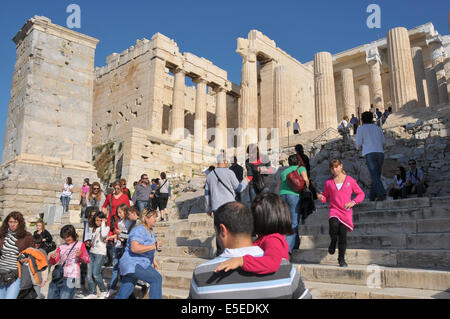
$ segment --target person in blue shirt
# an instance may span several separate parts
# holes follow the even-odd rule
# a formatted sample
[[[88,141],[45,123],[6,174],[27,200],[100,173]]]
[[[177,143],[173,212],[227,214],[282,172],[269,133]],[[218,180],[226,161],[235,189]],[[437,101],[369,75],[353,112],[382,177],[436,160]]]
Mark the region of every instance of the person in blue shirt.
[[[129,235],[124,253],[119,262],[119,268],[122,275],[120,290],[114,299],[126,299],[131,295],[138,280],[144,281],[150,284],[149,299],[162,299],[162,275],[157,271],[158,264],[155,258],[155,251],[157,248],[156,238],[152,229],[156,223],[157,212],[144,209],[141,219],[141,224],[133,228]]]

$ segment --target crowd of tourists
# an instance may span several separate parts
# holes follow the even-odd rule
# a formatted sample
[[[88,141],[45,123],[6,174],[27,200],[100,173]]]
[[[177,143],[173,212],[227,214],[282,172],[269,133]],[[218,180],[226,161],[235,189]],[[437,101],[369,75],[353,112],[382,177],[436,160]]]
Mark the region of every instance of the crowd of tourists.
[[[257,145],[252,144],[247,147],[247,156],[244,167],[239,165],[235,156],[230,166],[225,151],[217,156],[217,161],[207,169],[204,190],[206,212],[213,218],[216,235],[216,257],[193,270],[189,298],[283,298],[308,299],[311,295],[292,264],[294,249],[299,248],[299,224],[304,224],[309,215],[316,211],[315,202],[329,203],[328,223],[330,239],[328,253],[334,255],[337,248],[339,267],[348,267],[345,257],[347,245],[347,233],[353,231],[353,208],[365,200],[365,195],[355,179],[345,173],[343,162],[338,158],[329,159],[330,178],[322,185],[316,185],[311,178],[310,162],[301,145],[296,145],[295,152],[288,157],[288,166],[275,170],[266,154],[261,153]],[[70,299],[74,298],[99,299],[109,298],[122,299],[134,298],[136,285],[152,299],[162,298],[162,279],[155,253],[161,251],[162,243],[157,241],[153,228],[157,222],[168,220],[167,204],[171,193],[171,184],[164,171],[158,178],[150,179],[146,173],[128,190],[125,179],[114,181],[104,192],[99,182],[89,183],[89,179],[84,180],[80,195],[81,217],[84,227],[83,235],[80,239],[73,225],[64,225],[59,232],[63,243],[58,248],[43,221],[37,222],[34,234],[28,233],[23,215],[19,211],[11,212],[4,220],[0,228],[0,299]],[[362,126],[355,128],[357,149],[361,149],[373,182],[368,196],[370,201],[382,201],[386,199],[386,191],[381,180],[385,139],[381,128],[371,112],[364,112],[361,117]],[[414,192],[421,196],[427,191],[423,171],[416,167],[417,162],[411,158],[409,171],[399,166],[390,195],[395,198],[403,198]],[[64,212],[68,212],[74,186],[71,178],[67,176],[61,194],[61,202]],[[106,266],[112,266],[112,277],[106,286],[101,270]],[[277,176],[278,180],[275,189],[271,191],[268,182],[268,175]],[[47,297],[41,290],[49,282]],[[248,197],[241,196],[248,189]]]

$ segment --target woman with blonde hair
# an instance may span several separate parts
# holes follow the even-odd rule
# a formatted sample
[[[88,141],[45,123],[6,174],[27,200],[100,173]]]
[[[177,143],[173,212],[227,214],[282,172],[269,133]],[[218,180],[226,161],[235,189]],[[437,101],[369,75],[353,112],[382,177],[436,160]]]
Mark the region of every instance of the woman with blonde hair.
[[[339,241],[338,250],[339,248],[339,255],[338,260],[340,267],[347,267],[345,260],[345,254],[347,243],[347,231],[353,231],[353,212],[352,208],[364,200],[365,195],[357,183],[355,179],[347,175],[343,168],[342,162],[338,159],[332,159],[329,163],[329,167],[333,177],[326,180],[323,193],[318,193],[318,199],[323,203],[329,202],[329,233],[331,238],[331,242],[328,251],[332,256],[335,252],[337,242]],[[352,199],[352,194],[356,194],[356,198]]]
[[[42,240],[39,248],[44,249],[48,255],[51,251],[52,251],[56,249],[56,245],[53,241],[53,239],[50,233],[45,228],[45,224],[42,220],[38,220],[36,224],[36,230],[33,235],[40,235],[42,238]]]
[[[144,209],[141,219],[141,224],[133,228],[129,234],[124,254],[119,262],[119,268],[122,276],[120,290],[114,299],[126,299],[131,295],[138,280],[142,280],[150,285],[149,296],[150,299],[162,299],[162,275],[157,271],[158,265],[155,256],[155,251],[157,247],[156,238],[152,228],[155,226],[156,222],[157,211],[152,211]]]

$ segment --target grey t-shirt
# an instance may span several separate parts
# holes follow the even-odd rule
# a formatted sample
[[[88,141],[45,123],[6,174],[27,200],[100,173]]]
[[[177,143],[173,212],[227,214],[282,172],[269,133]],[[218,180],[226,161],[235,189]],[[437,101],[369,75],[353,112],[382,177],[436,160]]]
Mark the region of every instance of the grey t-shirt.
[[[135,203],[138,201],[148,201],[149,199],[150,193],[152,192],[152,188],[151,185],[143,186],[143,184],[139,184],[136,188],[132,198],[133,203]]]
[[[235,193],[241,192],[246,188],[248,184],[246,180],[243,180],[240,184],[234,172],[227,168],[217,168],[209,174],[206,179],[205,192],[205,208],[207,212],[212,212],[216,211],[219,207],[226,203],[235,201]],[[219,178],[224,184],[220,183],[216,175],[216,173]]]

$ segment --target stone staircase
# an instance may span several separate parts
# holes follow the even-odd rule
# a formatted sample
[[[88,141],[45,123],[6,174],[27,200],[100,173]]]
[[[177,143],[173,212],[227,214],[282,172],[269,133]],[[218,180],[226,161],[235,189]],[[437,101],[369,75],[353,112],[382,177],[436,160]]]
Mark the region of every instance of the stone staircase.
[[[317,212],[309,217],[304,225],[300,226],[301,241],[299,250],[294,251],[293,262],[301,274],[306,286],[311,290],[314,298],[328,299],[373,298],[441,298],[450,299],[450,197],[432,198],[414,198],[395,201],[389,200],[382,202],[364,202],[355,210],[354,217],[355,230],[348,234],[348,245],[346,257],[349,268],[338,268],[337,253],[332,256],[326,252],[329,244],[328,225],[328,210],[326,206],[320,205]],[[162,252],[157,255],[160,265],[160,271],[163,276],[163,298],[187,298],[193,268],[214,256],[215,242],[212,218],[204,214],[191,214],[188,219],[157,225],[156,231],[164,234],[164,246]]]

